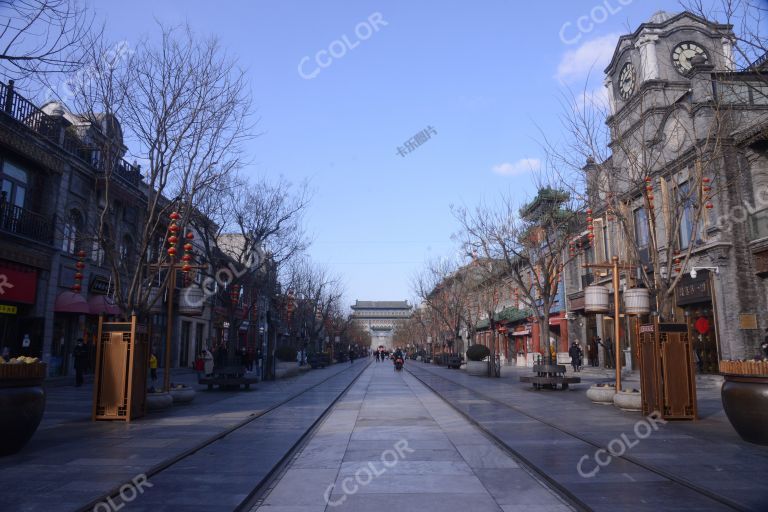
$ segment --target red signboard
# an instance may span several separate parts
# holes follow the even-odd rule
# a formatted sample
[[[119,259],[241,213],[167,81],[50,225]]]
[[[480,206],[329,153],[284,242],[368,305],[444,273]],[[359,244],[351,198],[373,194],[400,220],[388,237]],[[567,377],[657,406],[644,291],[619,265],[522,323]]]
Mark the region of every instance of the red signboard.
[[[0,301],[5,302],[13,302],[31,304],[35,303],[37,273],[33,270],[25,271],[0,265]]]

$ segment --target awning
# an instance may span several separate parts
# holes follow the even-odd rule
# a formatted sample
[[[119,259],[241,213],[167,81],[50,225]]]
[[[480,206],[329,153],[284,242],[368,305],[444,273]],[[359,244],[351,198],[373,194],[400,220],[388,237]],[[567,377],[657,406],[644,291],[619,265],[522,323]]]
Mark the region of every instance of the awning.
[[[511,333],[512,336],[523,336],[528,335],[530,334],[530,330],[528,329],[521,331],[516,331]]]
[[[54,313],[65,313],[86,314],[90,314],[90,308],[88,303],[82,295],[70,291],[66,291],[59,294],[55,300],[54,309]]]
[[[116,316],[122,314],[120,309],[107,295],[95,295],[88,299],[88,303],[90,310],[90,314],[95,315],[111,315]]]

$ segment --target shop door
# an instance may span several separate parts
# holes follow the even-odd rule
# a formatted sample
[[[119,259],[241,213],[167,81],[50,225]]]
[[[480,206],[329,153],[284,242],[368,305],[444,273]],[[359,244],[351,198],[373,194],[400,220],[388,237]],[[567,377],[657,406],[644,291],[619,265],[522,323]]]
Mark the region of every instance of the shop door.
[[[719,367],[718,347],[715,330],[715,323],[711,303],[690,306],[685,309],[686,319],[693,337],[693,344],[694,358],[699,373],[718,373]]]

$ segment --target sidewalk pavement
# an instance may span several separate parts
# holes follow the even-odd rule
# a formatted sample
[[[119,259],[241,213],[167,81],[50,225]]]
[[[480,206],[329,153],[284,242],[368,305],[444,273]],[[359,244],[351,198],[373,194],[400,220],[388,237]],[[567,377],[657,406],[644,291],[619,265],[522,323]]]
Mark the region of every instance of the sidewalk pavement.
[[[768,448],[741,441],[723,413],[717,379],[702,375],[697,388],[699,421],[670,421],[660,425],[647,436],[639,438],[637,424],[649,421],[637,412],[625,412],[614,407],[594,404],[586,396],[586,390],[593,381],[608,380],[600,376],[586,376],[567,391],[535,390],[529,384],[519,383],[518,376],[530,373],[530,369],[508,369],[497,379],[470,376],[464,372],[414,362],[406,367],[417,376],[423,379],[447,401],[476,421],[514,451],[543,471],[596,510],[734,510],[663,476],[669,475],[712,493],[725,497],[739,509],[765,511],[768,506]],[[620,453],[621,445],[627,448],[623,458],[608,456],[610,462],[603,467],[596,463],[597,450],[601,448]],[[596,467],[598,472],[591,476],[580,474],[592,472]]]
[[[390,364],[372,364],[335,407],[254,512],[322,512],[328,510],[363,512],[419,511],[424,512],[496,512],[529,511],[565,512],[572,509],[544,484],[422,384],[405,372],[395,372]]]
[[[193,402],[187,405],[174,405],[171,409],[155,412],[129,423],[117,421],[91,422],[92,384],[80,387],[64,386],[47,388],[46,411],[42,423],[28,445],[17,454],[0,458],[0,481],[4,485],[0,497],[0,510],[49,511],[75,510],[137,476],[148,473],[152,468],[193,448],[249,418],[322,381],[349,369],[350,365],[339,364],[305,373],[293,378],[262,382],[250,391],[207,390],[197,384],[194,372],[181,370],[173,374],[173,382],[191,384],[198,392]],[[206,475],[206,467],[199,467],[199,474]]]

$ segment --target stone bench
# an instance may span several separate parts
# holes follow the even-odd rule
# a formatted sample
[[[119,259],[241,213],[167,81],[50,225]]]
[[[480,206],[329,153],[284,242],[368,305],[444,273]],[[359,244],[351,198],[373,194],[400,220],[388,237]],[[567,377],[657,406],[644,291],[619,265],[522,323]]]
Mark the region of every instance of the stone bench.
[[[520,382],[532,383],[534,388],[538,390],[544,387],[550,387],[556,390],[558,385],[563,389],[568,389],[569,384],[582,382],[580,377],[565,377],[566,366],[553,364],[535,364],[532,369],[537,375],[525,376],[520,376]]]
[[[237,386],[238,388],[242,386],[246,389],[250,389],[250,385],[258,382],[258,378],[254,377],[247,377],[243,376],[239,377],[231,376],[214,376],[206,377],[202,376],[197,379],[199,384],[207,385],[208,390],[212,390],[214,386],[219,386],[220,388],[233,387]]]

